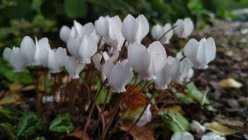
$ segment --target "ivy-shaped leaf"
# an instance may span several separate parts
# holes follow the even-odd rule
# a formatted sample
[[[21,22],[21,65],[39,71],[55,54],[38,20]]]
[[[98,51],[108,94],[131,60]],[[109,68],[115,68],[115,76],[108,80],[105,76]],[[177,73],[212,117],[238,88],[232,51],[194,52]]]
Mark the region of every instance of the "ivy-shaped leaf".
[[[166,126],[169,129],[174,132],[184,132],[189,130],[189,123],[187,119],[178,112],[175,112],[167,111],[165,112],[161,112],[160,115],[162,118]]]
[[[55,132],[61,133],[66,132],[67,134],[71,132],[73,129],[74,131],[74,126],[71,119],[69,114],[67,113],[63,114],[61,114],[56,117],[51,123],[49,127],[49,130]]]
[[[37,130],[41,129],[43,122],[41,118],[36,114],[32,112],[27,112],[25,113],[24,113],[22,117],[21,117],[17,126],[17,135],[18,137],[27,136],[34,134]]]
[[[7,108],[2,108],[1,110],[0,108],[0,113],[7,117],[8,119],[13,120],[17,120],[19,117],[19,115],[17,111],[13,109]]]

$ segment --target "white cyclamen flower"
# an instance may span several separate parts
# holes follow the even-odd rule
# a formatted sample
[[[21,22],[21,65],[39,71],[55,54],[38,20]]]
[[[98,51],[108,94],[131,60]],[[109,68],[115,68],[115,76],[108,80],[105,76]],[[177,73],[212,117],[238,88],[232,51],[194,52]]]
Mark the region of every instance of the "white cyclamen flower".
[[[199,134],[201,134],[205,133],[206,129],[206,127],[205,127],[198,122],[199,121],[193,120],[190,125],[190,127],[191,131],[195,132]]]
[[[35,52],[35,48],[36,50],[35,44],[32,38],[28,36],[25,36],[22,41],[20,46],[21,52],[26,59],[29,66],[30,65],[34,65],[35,63],[35,57],[34,59]]]
[[[151,34],[154,39],[159,41],[163,44],[168,44],[170,39],[172,38],[173,34],[173,32],[172,27],[170,23],[168,23],[163,26],[159,25],[155,25],[152,27]]]
[[[69,77],[73,79],[78,79],[79,77],[80,72],[82,71],[85,65],[86,64],[82,64],[78,62],[75,58],[71,57],[66,57],[64,64],[65,68],[69,74]]]
[[[59,47],[59,48],[51,50],[49,50],[48,59],[48,67],[50,72],[52,73],[56,73],[60,72],[60,68],[64,65],[64,62],[67,56],[66,49]]]
[[[69,40],[71,29],[67,26],[63,25],[61,29],[60,28],[59,36],[62,41],[67,42]]]
[[[124,61],[118,62],[114,65],[111,61],[107,61],[104,65],[105,65],[103,69],[103,76],[105,76],[108,80],[108,82],[111,87],[113,92],[121,93],[126,91],[125,87],[131,80],[133,76],[133,72],[131,68],[128,63],[128,61],[126,58]]]
[[[201,69],[205,69],[208,67],[208,63],[215,59],[216,55],[216,46],[214,41],[211,37],[207,39],[204,38],[199,41],[201,42],[199,42],[194,39],[190,39],[189,41],[184,48],[184,53],[186,57],[190,59],[190,60],[193,64],[194,68]]]
[[[173,134],[171,138],[171,140],[194,140],[194,138],[192,134],[188,132],[177,132]]]
[[[208,133],[202,136],[201,140],[226,140],[226,138],[225,137],[221,137],[221,136],[212,132],[208,132]]]
[[[147,124],[147,123],[151,121],[152,117],[152,114],[150,109],[151,105],[149,104],[146,109],[144,113],[142,115],[140,119],[138,120],[137,125],[138,126],[142,127],[143,126]],[[140,116],[138,115],[136,119]]]
[[[188,38],[193,31],[194,27],[192,20],[190,18],[186,18],[184,19],[178,19],[175,24],[175,26],[176,26],[174,30],[175,32],[178,36],[178,37],[183,38]]]
[[[41,38],[38,42],[36,38],[35,52],[34,57],[35,61],[35,65],[40,65],[46,67],[48,66],[48,58],[49,50],[51,49],[47,38]]]
[[[127,41],[130,44],[136,42],[141,43],[142,39],[148,34],[149,30],[149,24],[145,16],[143,15],[139,15],[136,19],[131,15],[127,15],[123,21],[122,27],[121,30],[124,37]]]
[[[9,48],[5,48],[3,54],[3,58],[10,63],[13,68],[15,72],[20,72],[24,70],[26,64],[26,60],[25,58],[21,52],[20,48],[15,47],[14,46],[12,50]]]
[[[97,49],[97,43],[95,39],[90,35],[89,36],[85,36],[83,39],[79,48],[79,55],[81,62],[81,63],[86,64],[92,63],[91,62],[91,57],[96,53]]]

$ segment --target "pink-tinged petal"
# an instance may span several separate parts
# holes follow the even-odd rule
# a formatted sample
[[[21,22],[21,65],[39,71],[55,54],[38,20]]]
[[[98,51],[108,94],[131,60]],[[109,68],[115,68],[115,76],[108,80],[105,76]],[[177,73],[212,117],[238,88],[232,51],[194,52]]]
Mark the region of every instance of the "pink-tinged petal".
[[[206,43],[206,50],[205,54],[206,52],[207,62],[209,62],[215,59],[216,55],[216,47],[214,39],[211,37],[207,39],[205,43]]]
[[[67,26],[63,25],[61,29],[60,30],[59,35],[60,39],[64,41],[65,42],[67,42],[70,36],[71,29]]]
[[[26,59],[28,60],[28,64],[33,65],[35,62],[34,58],[35,50],[35,45],[33,40],[29,36],[25,36],[22,41],[20,46],[21,52]]]
[[[167,55],[165,50],[163,46],[159,41],[157,41],[153,42],[153,43],[149,45],[148,49],[147,49],[150,55],[151,63],[149,67],[149,73],[152,79],[155,79],[156,77],[156,73],[162,70],[162,69],[166,63],[166,61]]]
[[[12,66],[15,72],[19,72],[23,71],[24,67],[25,69],[26,60],[21,53],[20,48],[18,48],[14,47],[12,51],[12,54],[10,58],[9,62]]]
[[[149,25],[148,21],[144,15],[139,15],[136,19],[136,21],[138,25],[137,36],[136,35],[137,39],[136,41],[139,43],[141,42],[144,37],[148,34],[149,30]]]
[[[102,17],[102,16],[98,18],[99,19],[95,21],[95,29],[98,35],[100,35],[102,37],[107,37],[109,33],[109,24],[107,18],[108,17]]]
[[[9,62],[12,54],[12,50],[9,48],[5,48],[3,52],[3,56],[4,60],[8,61]]]
[[[126,91],[125,87],[131,80],[133,76],[133,73],[129,65],[128,66],[128,61],[126,60],[122,60],[124,61],[118,62],[116,63],[113,68],[110,75],[109,80],[110,81],[108,81],[111,86],[113,92],[121,93]]]
[[[69,38],[68,42],[67,43],[67,48],[70,54],[77,58],[79,58],[79,48],[80,44],[79,41],[74,38]]]
[[[97,44],[95,40],[92,36],[85,36],[80,46],[79,50],[79,54],[81,59],[81,63],[87,64],[91,63],[91,57],[96,53],[97,49]]]
[[[145,78],[147,73],[147,71],[150,65],[150,55],[146,48],[141,44],[137,43],[133,43],[128,46],[128,61],[130,65],[134,70],[135,71],[139,73],[141,77]]]
[[[114,66],[113,62],[111,61],[106,61],[104,65],[103,66],[102,72],[101,77],[102,75],[102,80],[103,82],[106,78],[109,79],[111,73]]]
[[[136,37],[139,26],[134,17],[130,15],[127,15],[123,21],[122,27],[121,29],[123,37],[126,39],[129,44],[134,43],[136,41]]]

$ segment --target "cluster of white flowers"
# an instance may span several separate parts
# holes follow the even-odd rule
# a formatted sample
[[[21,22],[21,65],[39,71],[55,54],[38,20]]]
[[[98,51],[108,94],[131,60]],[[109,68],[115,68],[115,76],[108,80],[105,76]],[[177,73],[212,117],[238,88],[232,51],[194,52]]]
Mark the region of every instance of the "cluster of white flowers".
[[[168,56],[163,44],[168,44],[174,32],[179,38],[188,38],[192,32],[194,27],[193,22],[188,18],[182,19],[178,19],[176,23],[172,25],[168,23],[163,26],[159,25],[152,26],[151,34],[155,41],[147,47],[142,44],[142,40],[149,32],[149,24],[145,16],[141,15],[135,18],[131,15],[127,15],[123,21],[117,16],[111,17],[107,16],[98,18],[94,23],[89,23],[82,25],[75,20],[72,27],[63,26],[60,31],[59,37],[67,44],[67,50],[64,48],[51,49],[47,38],[35,39],[35,41],[29,36],[24,37],[21,43],[20,48],[16,47],[11,48],[5,48],[3,55],[4,59],[10,63],[13,67],[15,72],[22,72],[26,66],[34,65],[48,68],[51,73],[58,73],[63,66],[68,72],[70,78],[75,79],[80,78],[79,74],[87,64],[93,62],[96,68],[101,71],[103,81],[107,80],[113,92],[121,93],[126,91],[125,86],[132,80],[135,71],[142,80],[153,81],[158,90],[166,89],[168,84],[172,81],[177,82],[187,81],[192,77],[194,72],[193,68],[198,69],[206,69],[209,63],[215,58],[216,52],[215,42],[211,37],[207,39],[203,38],[199,42],[194,39],[190,39],[182,51],[175,56]],[[149,105],[138,123],[139,126],[143,126],[152,119]],[[122,50],[127,48],[127,58],[119,58]],[[107,45],[110,47],[103,48]]]

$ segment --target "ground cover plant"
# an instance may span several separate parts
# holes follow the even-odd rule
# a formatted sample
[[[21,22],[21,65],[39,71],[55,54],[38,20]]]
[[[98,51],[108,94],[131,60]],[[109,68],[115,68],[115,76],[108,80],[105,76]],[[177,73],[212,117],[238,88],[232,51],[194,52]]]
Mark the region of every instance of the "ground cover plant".
[[[157,135],[155,130],[167,129],[167,132],[174,132],[170,139],[194,139],[192,132],[199,134],[202,139],[216,138],[221,139],[226,139],[215,133],[205,133],[206,129],[211,129],[209,124],[203,125],[196,121],[189,122],[184,116],[182,110],[175,105],[179,104],[186,105],[197,104],[205,110],[210,112],[215,110],[206,96],[208,90],[206,81],[199,77],[191,79],[195,71],[207,71],[208,64],[216,58],[216,46],[212,37],[197,39],[189,38],[195,26],[190,18],[179,19],[173,24],[154,25],[150,30],[149,23],[144,15],[136,16],[128,15],[122,20],[117,16],[100,17],[93,23],[81,24],[74,19],[72,27],[62,26],[59,35],[60,39],[64,42],[66,47],[59,47],[50,45],[52,41],[45,37],[39,39],[35,37],[25,36],[18,47],[4,48],[3,57],[13,68],[14,72],[30,72],[35,86],[35,100],[29,101],[34,104],[36,112],[27,112],[23,113],[10,109],[3,108],[1,111],[12,123],[1,123],[13,139],[44,139],[52,137],[66,139],[71,136],[84,139],[161,139],[161,134]],[[187,43],[181,48],[178,47],[170,41],[173,36]],[[203,90],[197,89],[194,83],[202,83]],[[150,32],[151,36],[146,35]]]

